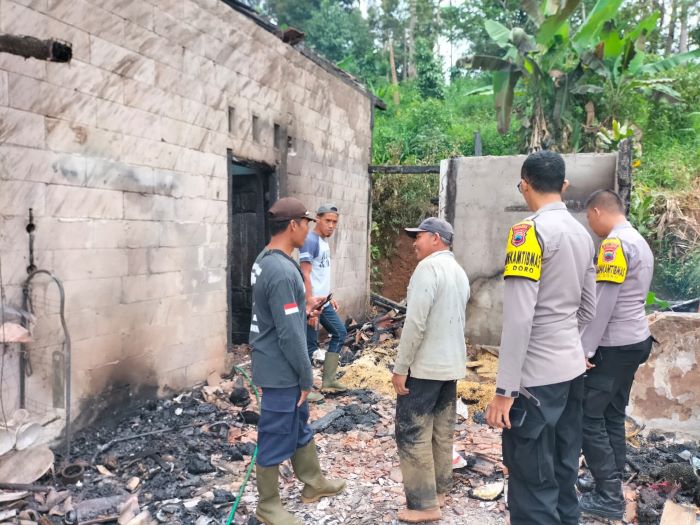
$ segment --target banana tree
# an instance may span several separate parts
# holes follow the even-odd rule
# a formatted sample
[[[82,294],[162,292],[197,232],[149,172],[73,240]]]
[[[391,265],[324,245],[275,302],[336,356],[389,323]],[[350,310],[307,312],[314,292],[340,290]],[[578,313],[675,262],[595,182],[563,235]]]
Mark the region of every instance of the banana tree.
[[[505,52],[502,57],[474,56],[470,67],[493,72],[493,85],[499,132],[504,133],[509,130],[516,86],[520,83],[526,92],[529,103],[527,114],[522,120],[523,127],[527,130],[527,151],[533,151],[546,147],[563,151],[571,150],[572,136],[578,132],[578,126],[574,123],[570,113],[571,103],[571,88],[583,74],[575,47],[571,45],[572,40],[585,40],[599,33],[608,17],[614,14],[623,0],[600,0],[576,33],[572,36],[568,19],[580,4],[580,0],[547,0],[540,2],[530,0],[522,3],[532,23],[537,29],[533,35],[527,34],[524,29],[517,27],[510,29],[497,22],[490,20],[485,21],[485,28],[491,38]]]
[[[594,39],[574,43],[585,72],[571,91],[575,95],[596,95],[599,108],[605,115],[603,124],[608,125],[613,119],[621,119],[620,111],[624,103],[634,91],[654,98],[662,98],[672,103],[679,102],[682,96],[672,87],[673,79],[663,78],[663,73],[675,67],[700,58],[700,50],[677,54],[656,62],[650,60],[650,56],[645,53],[647,40],[657,26],[659,13],[653,13],[624,35],[619,32],[612,21],[606,24],[603,31]]]
[[[619,103],[633,90],[672,100],[680,98],[667,79],[659,77],[660,73],[700,56],[700,50],[673,56],[659,62],[649,63],[644,48],[647,38],[656,26],[658,14],[654,14],[641,21],[634,29],[623,36],[615,29],[614,18],[623,0],[599,0],[578,29],[573,32],[568,20],[579,5],[581,0],[524,0],[523,7],[537,30],[530,36],[521,28],[510,29],[495,21],[487,20],[484,25],[489,35],[504,52],[502,57],[474,56],[471,62],[471,68],[493,71],[493,85],[499,132],[504,133],[509,130],[516,86],[523,86],[529,106],[522,123],[528,134],[526,150],[532,151],[545,147],[565,151],[575,148],[584,126],[573,117],[572,110],[575,105],[590,103],[590,96],[596,96],[608,122],[616,116]]]

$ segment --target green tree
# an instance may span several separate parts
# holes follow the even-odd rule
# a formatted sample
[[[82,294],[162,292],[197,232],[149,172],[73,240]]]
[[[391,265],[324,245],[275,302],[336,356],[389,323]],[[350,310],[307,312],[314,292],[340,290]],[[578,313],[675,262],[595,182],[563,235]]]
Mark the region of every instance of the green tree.
[[[440,60],[435,55],[429,41],[420,37],[416,44],[416,56],[415,56],[417,75],[417,85],[420,93],[423,98],[429,98],[444,99],[444,78]]]
[[[505,53],[501,57],[476,55],[472,62],[473,67],[493,72],[494,94],[500,132],[505,133],[509,127],[516,85],[521,82],[526,91],[526,119],[523,123],[528,137],[526,149],[531,151],[546,147],[566,151],[578,149],[583,125],[591,126],[591,122],[583,122],[582,102],[588,101],[588,95],[602,95],[604,120],[610,121],[617,116],[619,104],[634,93],[641,92],[678,100],[678,95],[659,74],[669,69],[700,56],[700,50],[677,55],[661,61],[648,63],[645,48],[647,37],[655,30],[658,14],[652,14],[623,35],[615,27],[615,16],[623,0],[598,0],[581,25],[574,31],[569,23],[581,0],[572,0],[561,5],[557,4],[550,8],[551,2],[525,2],[528,16],[537,29],[533,36],[520,27],[510,29],[493,20],[486,20],[485,27],[490,36]]]
[[[333,0],[321,0],[318,8],[307,22],[305,28],[307,44],[322,55],[356,76],[365,81],[373,81],[378,76],[386,73],[386,64],[383,56],[376,48],[368,22],[363,18],[360,9],[344,7],[338,2]]]

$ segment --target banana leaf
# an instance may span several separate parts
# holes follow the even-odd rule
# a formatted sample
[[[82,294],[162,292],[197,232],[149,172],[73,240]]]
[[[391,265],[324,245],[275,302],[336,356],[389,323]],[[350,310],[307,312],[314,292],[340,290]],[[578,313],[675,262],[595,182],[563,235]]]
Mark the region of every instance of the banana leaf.
[[[544,18],[540,9],[540,3],[536,0],[522,0],[522,8],[531,20],[538,26],[541,24]]]
[[[646,46],[647,38],[656,28],[660,14],[659,12],[653,12],[652,14],[640,21],[637,25],[626,37],[627,40],[634,41],[636,49],[639,51],[644,51]]]
[[[515,86],[522,75],[522,72],[514,68],[507,71],[501,70],[493,73],[493,85],[495,97],[495,106],[497,114],[499,133],[504,134],[508,132],[510,125]]]
[[[601,35],[601,41],[603,45],[604,53],[604,58],[607,59],[617,56],[623,51],[625,43],[625,39],[622,38],[614,26],[612,26],[610,30],[604,31]]]
[[[581,53],[597,44],[597,40],[604,23],[613,18],[620,6],[623,0],[598,0],[596,4],[583,24],[572,38],[572,42],[576,50]]]
[[[504,48],[507,46],[511,37],[511,31],[499,22],[492,20],[486,20],[484,23],[484,27],[491,38],[499,47]]]
[[[578,85],[574,87],[571,91],[572,94],[576,94],[580,95],[585,94],[599,94],[604,92],[604,88],[600,86],[588,84],[581,84],[583,85]]]
[[[627,74],[630,76],[635,76],[643,65],[645,60],[646,54],[640,51],[637,51],[636,55],[630,62],[627,67]]]
[[[475,88],[464,93],[463,96],[484,95],[494,95],[493,86],[483,86],[481,87]]]
[[[682,101],[682,96],[675,90],[669,86],[665,84],[654,84],[656,85],[651,85],[644,89],[649,90],[655,96],[666,100],[671,103],[677,103]]]
[[[607,66],[594,52],[589,51],[581,54],[581,60],[582,64],[583,64],[602,77],[609,80],[611,76],[611,72]]]
[[[684,53],[673,55],[660,61],[643,66],[639,69],[640,73],[650,74],[663,72],[673,68],[674,67],[696,60],[700,60],[700,49],[695,50]]]
[[[472,58],[471,65],[471,69],[479,69],[489,71],[507,71],[514,67],[512,63],[501,58],[485,55],[476,55]]]
[[[537,43],[545,45],[549,43],[550,41],[579,5],[582,0],[564,0],[562,5],[560,4],[558,11],[554,14],[545,18],[536,34],[536,39]]]

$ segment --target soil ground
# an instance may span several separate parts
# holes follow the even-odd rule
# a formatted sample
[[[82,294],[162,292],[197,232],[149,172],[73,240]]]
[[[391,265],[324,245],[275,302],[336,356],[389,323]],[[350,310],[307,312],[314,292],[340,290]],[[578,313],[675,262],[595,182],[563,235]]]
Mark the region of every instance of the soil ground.
[[[379,287],[381,295],[398,302],[402,301],[406,296],[406,290],[411,276],[417,264],[416,258],[412,244],[412,239],[406,235],[399,235],[394,244],[395,248],[391,257],[387,259],[382,259],[379,264],[380,272],[383,281],[381,286]]]

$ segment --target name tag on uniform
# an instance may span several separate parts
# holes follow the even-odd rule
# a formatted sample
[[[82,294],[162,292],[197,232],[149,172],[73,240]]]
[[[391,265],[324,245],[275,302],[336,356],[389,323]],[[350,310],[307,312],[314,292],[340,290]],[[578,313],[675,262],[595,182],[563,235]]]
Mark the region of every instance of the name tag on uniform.
[[[541,276],[542,256],[542,248],[537,237],[534,220],[525,220],[511,227],[506,250],[506,257],[504,271],[504,277],[517,277],[526,278],[535,281],[539,281]]]
[[[617,238],[607,238],[601,244],[598,255],[596,267],[596,282],[609,282],[619,284],[625,282],[628,267],[621,241]]]

